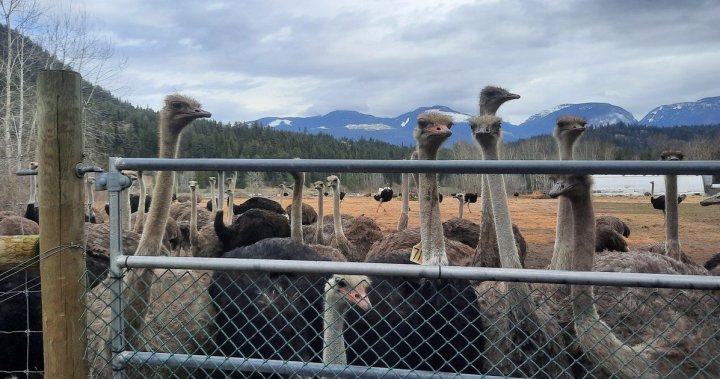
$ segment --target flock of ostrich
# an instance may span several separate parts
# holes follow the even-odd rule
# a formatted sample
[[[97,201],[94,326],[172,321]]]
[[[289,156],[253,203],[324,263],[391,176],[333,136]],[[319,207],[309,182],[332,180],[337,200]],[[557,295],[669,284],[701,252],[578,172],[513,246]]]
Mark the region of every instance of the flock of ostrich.
[[[442,372],[540,378],[585,377],[720,377],[720,310],[716,293],[689,290],[568,285],[350,275],[291,274],[229,271],[134,269],[124,275],[125,337],[130,350],[312,362]],[[420,227],[408,228],[410,175],[402,174],[402,206],[396,231],[384,233],[372,218],[341,213],[340,177],[334,175],[313,183],[318,205],[303,204],[305,173],[293,171],[292,204],[286,209],[273,200],[256,196],[236,206],[231,189],[226,194],[214,193],[215,178],[211,178],[211,198],[206,207],[198,206],[197,182],[190,181],[190,199],[173,199],[174,171],[157,172],[151,196],[147,195],[142,172],[126,173],[137,177],[140,193],[133,201],[127,191],[123,208],[123,249],[125,255],[210,257],[522,268],[528,247],[519,228],[512,222],[502,174],[483,175],[481,194],[465,193],[452,194],[459,202],[458,217],[441,222],[437,174],[418,174],[415,181],[420,210]],[[631,233],[625,222],[613,216],[594,217],[591,179],[588,175],[566,175],[556,178],[548,195],[559,198],[555,242],[549,270],[716,275],[720,254],[701,266],[681,250],[679,240],[677,178],[666,175],[666,193],[661,204],[665,217],[666,240],[638,251],[630,251],[624,239]],[[37,273],[2,277],[0,305],[0,372],[42,371],[42,340],[39,334],[11,334],[4,331],[41,330],[39,293],[10,297],[19,288],[40,288]],[[108,264],[109,229],[88,206],[85,257],[90,271],[87,296],[87,360],[93,379],[112,376]],[[485,160],[500,159],[501,119],[495,114],[502,104],[521,97],[496,86],[487,86],[480,92],[479,115],[470,119],[471,133]],[[176,158],[182,131],[194,120],[210,116],[193,98],[170,94],[159,114],[159,158]],[[451,136],[452,118],[430,110],[419,115],[413,132],[418,148],[411,159],[436,160],[439,148]],[[144,366],[127,368],[132,377],[264,377],[280,375]],[[581,117],[561,116],[553,133],[561,160],[570,160],[587,122]],[[0,213],[0,235],[37,234],[41,216],[32,204],[23,215]],[[479,225],[463,217],[463,208],[479,199],[482,211]],[[394,195],[382,187],[377,193],[378,209]],[[665,151],[662,160],[683,159],[681,151]],[[325,214],[324,197],[332,196],[332,214]],[[720,204],[720,194],[703,200],[702,205]],[[421,251],[421,261],[410,257],[413,249]],[[234,178],[228,178],[228,188],[234,188]]]

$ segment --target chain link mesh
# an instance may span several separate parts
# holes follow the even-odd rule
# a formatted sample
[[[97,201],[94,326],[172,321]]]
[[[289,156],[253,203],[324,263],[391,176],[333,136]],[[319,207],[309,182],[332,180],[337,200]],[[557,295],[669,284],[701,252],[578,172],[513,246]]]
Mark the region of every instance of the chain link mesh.
[[[548,378],[567,377],[607,378],[625,376],[625,363],[618,363],[619,349],[604,356],[591,352],[610,336],[576,334],[572,299],[568,285],[538,284],[520,286],[516,283],[370,277],[367,297],[373,306],[367,310],[352,306],[333,310],[338,301],[326,304],[328,275],[248,272],[156,269],[135,277],[149,279],[138,286],[140,303],[125,310],[127,350],[131,358],[127,368],[130,377],[150,378],[169,377],[264,377],[313,376],[302,370],[333,368],[319,377],[377,375],[376,368],[387,368],[399,376],[411,369],[413,375],[446,373]],[[715,291],[595,286],[594,304],[601,321],[619,340],[632,347],[634,358],[649,365],[636,376],[707,378],[720,377],[720,338],[718,334],[720,305]],[[109,349],[97,346],[108,345],[110,282],[106,280],[88,293],[88,327],[90,371],[98,378],[111,372]],[[165,352],[171,354],[171,365],[162,365]],[[232,363],[235,370],[221,370]],[[334,342],[345,344],[339,350]]]

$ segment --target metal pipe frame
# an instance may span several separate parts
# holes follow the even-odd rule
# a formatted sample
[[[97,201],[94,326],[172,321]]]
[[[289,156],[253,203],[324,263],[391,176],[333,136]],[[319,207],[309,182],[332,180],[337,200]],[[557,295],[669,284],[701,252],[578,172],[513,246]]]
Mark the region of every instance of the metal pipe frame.
[[[202,258],[188,257],[122,256],[117,259],[117,265],[126,268],[195,269],[265,272],[341,274],[392,276],[438,279],[456,279],[488,281],[543,283],[632,287],[668,288],[706,290],[720,290],[720,280],[713,276],[630,273],[602,272],[585,272],[533,269],[519,269],[476,267],[436,266],[405,264],[366,263],[358,262],[341,262],[289,261],[266,259]]]
[[[157,158],[110,158],[118,169],[147,170],[202,171],[258,171],[277,172],[294,171],[317,172],[362,172],[385,173],[451,173],[474,174],[632,174],[663,175],[667,174],[682,175],[720,175],[720,160],[712,161],[585,161],[575,160],[567,161],[545,160],[398,160],[282,159],[224,159],[188,158],[179,159]]]
[[[327,365],[315,362],[289,361],[258,359],[249,358],[212,356],[126,351],[118,356],[118,363],[123,364],[177,367],[186,367],[259,372],[307,377],[374,378],[458,378],[501,378],[495,376],[443,373],[425,371],[361,366]]]

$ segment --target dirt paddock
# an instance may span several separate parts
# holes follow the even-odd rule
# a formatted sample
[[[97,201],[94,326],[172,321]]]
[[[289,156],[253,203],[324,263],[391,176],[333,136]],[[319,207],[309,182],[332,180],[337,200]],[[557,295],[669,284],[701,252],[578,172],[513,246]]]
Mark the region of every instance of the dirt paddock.
[[[508,199],[513,222],[520,228],[528,244],[529,252],[526,262],[527,268],[544,268],[549,264],[554,241],[556,220],[557,200],[551,199],[535,199],[522,197]],[[680,239],[682,250],[701,264],[714,254],[720,252],[720,206],[700,207],[701,196],[690,196],[679,205],[680,219]],[[595,196],[593,200],[596,215],[613,215],[619,217],[629,225],[631,232],[628,243],[631,247],[663,241],[665,237],[663,213],[652,208],[649,197],[615,197]],[[371,197],[347,195],[341,204],[342,213],[358,216],[363,214],[376,220],[384,231],[394,230],[397,224],[401,206],[401,199],[397,198],[383,204],[383,208],[376,212],[378,203]],[[443,220],[458,216],[458,201],[447,196],[441,204],[441,213]],[[471,205],[470,211],[465,207],[464,217],[476,223],[480,223],[480,202]],[[417,201],[410,201],[410,226],[417,226],[419,206]],[[305,197],[305,202],[316,207],[317,199],[313,197]],[[332,202],[325,199],[325,213],[331,212]],[[284,200],[284,206],[289,205],[289,200]]]

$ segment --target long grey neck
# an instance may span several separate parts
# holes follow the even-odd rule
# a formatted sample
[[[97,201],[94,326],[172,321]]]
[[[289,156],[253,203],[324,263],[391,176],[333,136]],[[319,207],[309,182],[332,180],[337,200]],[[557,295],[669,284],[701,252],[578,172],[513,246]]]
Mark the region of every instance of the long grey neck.
[[[569,199],[563,196],[558,199],[558,207],[556,225],[556,237],[550,267],[551,270],[571,270],[572,259],[573,229],[571,204]],[[573,142],[566,139],[558,140],[559,160],[572,160],[574,156]]]
[[[215,187],[215,183],[211,181],[210,188],[210,198],[211,196],[210,205],[210,210],[211,212],[215,212],[217,208],[216,202]]]
[[[407,228],[409,221],[409,174],[405,173],[401,173],[401,188],[402,204],[400,216],[398,223],[397,230],[400,231],[404,230]]]
[[[343,337],[344,321],[344,314],[348,307],[342,306],[343,301],[337,299],[329,294],[335,291],[330,290],[326,296],[324,304],[323,329],[324,329],[323,340],[324,345],[323,352],[323,364],[330,364],[347,365],[347,360],[345,342]]]
[[[640,351],[636,351],[618,339],[606,323],[600,320],[594,301],[593,287],[584,285],[571,285],[571,296],[577,342],[595,363],[605,368],[611,372],[617,372],[620,377],[656,377],[653,366],[645,360]],[[595,218],[591,200],[591,195],[589,189],[580,196],[571,199],[572,209],[572,218],[574,225],[573,252],[572,267],[573,271],[592,271],[596,236],[595,227]]]
[[[678,200],[677,179],[677,175],[666,175],[665,178],[666,193],[665,200],[665,227],[666,241],[665,243],[667,255],[678,260],[681,260],[681,249],[679,239],[679,219]]]
[[[315,243],[320,244],[324,244],[323,232],[324,220],[323,222],[324,214],[324,189],[321,187],[318,191],[318,217],[315,234]]]
[[[481,225],[478,244],[476,248],[476,256],[479,256],[480,260],[479,264],[483,267],[501,267],[499,252],[499,248],[494,238],[496,234],[494,215],[491,202],[490,191],[490,185],[487,174],[483,174],[481,180],[482,184],[481,191]],[[498,156],[497,143],[493,144],[481,144],[482,155],[484,160],[497,160]]]
[[[304,243],[302,227],[302,200],[305,174],[301,172],[290,172],[294,179],[294,186],[292,203],[291,208],[291,239],[300,243]]]
[[[147,221],[137,249],[136,255],[155,255],[159,253],[164,235],[173,192],[173,186],[175,175],[174,171],[163,170],[157,172],[153,195],[153,200],[147,215]],[[159,158],[172,158],[176,157],[180,139],[179,133],[171,133],[162,126],[163,123],[161,119],[160,136],[160,145]]]
[[[198,229],[197,226],[197,210],[196,191],[195,187],[191,187],[191,192],[190,215],[189,236],[191,246],[197,246],[198,241],[197,240]]]
[[[464,196],[462,196],[458,199],[459,201],[459,207],[458,212],[458,216],[461,220],[463,218],[464,206]]]
[[[433,173],[419,173],[419,188],[420,226],[423,261],[423,265],[448,265],[448,260],[445,248],[444,237],[440,212],[438,191],[437,174]],[[435,160],[437,155],[437,151],[431,152],[427,152],[422,149],[418,149],[418,160]]]
[[[335,239],[339,249],[347,255],[349,252],[349,242],[345,236],[343,228],[341,219],[340,206],[340,200],[339,185],[337,186],[333,186],[333,219],[335,235]]]

